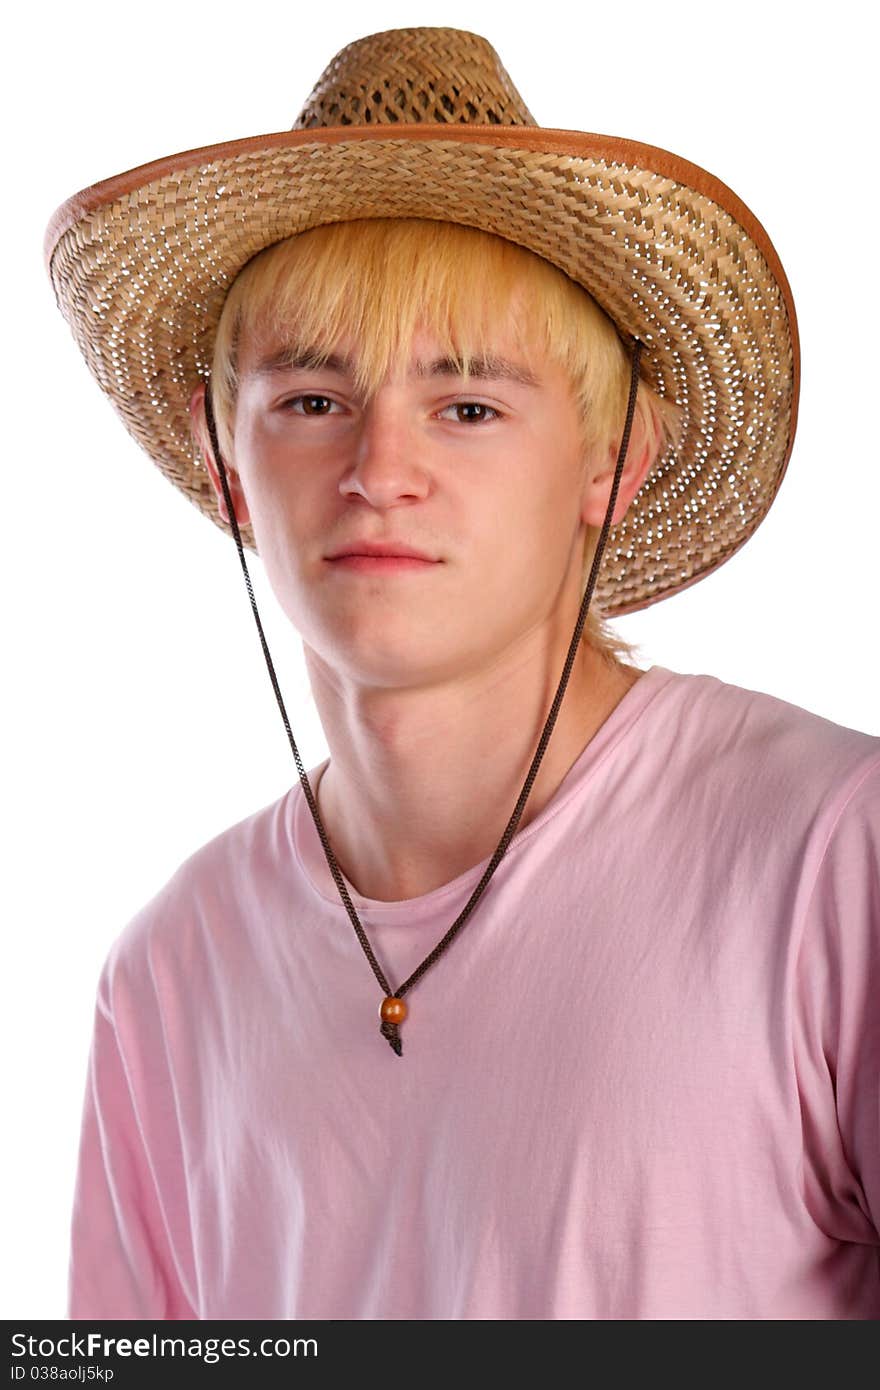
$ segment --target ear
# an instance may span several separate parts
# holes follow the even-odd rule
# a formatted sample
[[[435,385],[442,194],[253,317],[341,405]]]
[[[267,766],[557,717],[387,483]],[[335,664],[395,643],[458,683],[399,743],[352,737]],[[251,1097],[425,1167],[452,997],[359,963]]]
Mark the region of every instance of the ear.
[[[201,382],[195,389],[190,399],[189,410],[195,435],[218,500],[218,508],[222,519],[231,525],[222,484],[214,458],[205,413],[205,385]],[[250,521],[250,515],[239,475],[224,457],[224,466],[239,528]]]
[[[615,526],[623,519],[631,503],[657,458],[662,438],[661,421],[655,409],[649,405],[647,426],[641,410],[634,417],[611,523]],[[581,514],[583,520],[589,525],[600,529],[604,523],[614,479],[622,434],[620,438],[613,440],[604,457],[590,459],[586,474]]]

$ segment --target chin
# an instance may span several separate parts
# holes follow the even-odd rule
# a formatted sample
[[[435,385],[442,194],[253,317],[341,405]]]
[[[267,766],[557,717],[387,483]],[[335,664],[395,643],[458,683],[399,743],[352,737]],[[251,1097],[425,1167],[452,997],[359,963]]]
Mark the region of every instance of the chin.
[[[332,642],[329,664],[355,683],[378,687],[397,688],[434,683],[455,673],[457,664],[447,651],[428,650],[411,636],[402,636],[399,642],[390,641],[386,631],[376,634],[362,632],[350,640],[341,639],[337,632]]]

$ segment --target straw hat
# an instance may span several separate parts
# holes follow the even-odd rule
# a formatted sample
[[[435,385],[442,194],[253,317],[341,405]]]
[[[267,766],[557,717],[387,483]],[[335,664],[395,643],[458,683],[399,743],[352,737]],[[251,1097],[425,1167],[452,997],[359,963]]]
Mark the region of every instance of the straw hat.
[[[226,293],[241,268],[264,247],[320,224],[370,217],[413,217],[456,222],[504,237],[547,259],[588,290],[625,337],[643,342],[642,375],[655,390],[679,403],[686,417],[680,442],[660,456],[621,521],[610,531],[595,598],[608,616],[642,609],[704,578],[743,545],[767,514],[785,471],[795,435],[800,371],[796,315],[788,281],[767,232],[745,204],[718,178],[666,150],[616,137],[538,126],[487,39],[452,27],[391,29],[359,39],[343,48],[324,70],[290,131],[233,141],[166,157],[91,186],[64,202],[46,229],[45,256],[58,303],[91,370],[132,434],[170,481],[225,532],[215,492],[192,437],[188,403],[194,387],[210,375],[214,338]],[[244,546],[257,550],[250,524],[240,527]]]

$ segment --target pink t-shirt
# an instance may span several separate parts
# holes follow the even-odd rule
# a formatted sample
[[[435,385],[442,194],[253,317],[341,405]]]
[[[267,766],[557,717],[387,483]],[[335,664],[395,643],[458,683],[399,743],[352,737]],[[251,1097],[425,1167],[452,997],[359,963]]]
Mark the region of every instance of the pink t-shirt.
[[[335,885],[300,784],[196,850],[115,939],[100,976],[71,1223],[70,1319],[868,1319],[880,1317],[880,740],[762,693],[655,665],[636,682],[582,752],[542,813],[516,835],[460,935],[410,992],[400,1059],[379,1034],[380,991]],[[347,887],[378,959],[394,986],[419,964],[464,908],[489,858],[443,887],[410,901],[376,902]]]

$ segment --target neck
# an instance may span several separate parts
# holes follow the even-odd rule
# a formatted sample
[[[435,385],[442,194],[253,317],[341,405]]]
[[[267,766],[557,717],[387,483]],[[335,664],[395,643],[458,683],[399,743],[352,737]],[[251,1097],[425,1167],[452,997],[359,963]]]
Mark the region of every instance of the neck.
[[[347,685],[306,646],[305,653],[314,695],[331,756],[317,787],[318,808],[339,866],[358,894],[380,901],[398,901],[431,892],[492,855],[511,816],[529,770],[559,682],[565,653],[549,661],[538,651],[508,657],[464,684],[401,690]],[[609,663],[581,642],[553,729],[517,828],[524,828],[543,810],[582,751],[642,672],[635,667]]]

